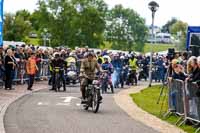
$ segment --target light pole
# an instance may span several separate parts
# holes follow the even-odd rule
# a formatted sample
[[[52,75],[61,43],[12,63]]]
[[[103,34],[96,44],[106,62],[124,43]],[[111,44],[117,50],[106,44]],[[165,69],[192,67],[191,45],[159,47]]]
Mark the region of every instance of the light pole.
[[[51,34],[47,32],[49,31],[45,28],[44,29],[42,34],[41,34],[43,38],[44,43],[43,41],[44,46],[46,46],[47,41],[49,41],[49,45],[50,47],[50,42]]]
[[[155,42],[154,38],[155,40],[154,33],[154,23],[155,13],[158,9],[159,7],[158,3],[154,2],[156,1],[151,1],[148,5],[148,6],[152,13],[152,24],[151,29],[152,27],[151,31],[152,29],[152,37],[151,41],[152,45],[154,40]],[[150,61],[149,76],[149,87],[151,87],[152,79],[152,62],[153,54],[152,47],[151,45],[151,50]]]

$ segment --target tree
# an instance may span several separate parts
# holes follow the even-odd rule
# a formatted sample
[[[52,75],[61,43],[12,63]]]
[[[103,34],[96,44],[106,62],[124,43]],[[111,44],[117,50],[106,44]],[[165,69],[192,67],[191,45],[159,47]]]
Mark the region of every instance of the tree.
[[[20,10],[16,12],[16,16],[18,16],[22,17],[24,21],[29,21],[30,19],[31,13],[29,11],[25,10]]]
[[[48,16],[50,16],[43,21],[39,21],[43,24],[47,24],[45,27],[48,28],[52,35],[52,41],[55,46],[62,45],[73,47],[80,45],[80,46],[87,45],[91,47],[98,47],[99,45],[103,40],[103,34],[105,27],[105,20],[104,18],[107,7],[103,0],[74,0],[68,1],[60,0],[54,1],[56,0],[40,0],[39,3],[39,9],[34,13],[35,17],[33,20],[33,24],[35,28],[35,29],[39,29],[40,27],[44,27],[37,23],[36,19],[37,20],[41,20],[43,19],[38,16],[44,16],[42,15]],[[48,19],[48,22],[44,22],[47,21]]]
[[[30,18],[31,24],[32,22],[33,32],[37,33],[40,38],[39,44],[40,43],[41,45],[43,41],[42,40],[43,36],[42,35],[45,29],[49,30],[48,31],[48,32],[52,32],[50,31],[52,26],[53,26],[53,22],[54,18],[52,14],[48,9],[48,4],[47,6],[46,0],[39,0],[37,4],[38,6],[38,8],[31,14]]]
[[[185,48],[186,36],[188,24],[179,20],[177,22],[172,25],[170,29],[170,33],[175,35],[180,41],[180,43],[178,47],[179,50],[181,50]],[[181,33],[178,37],[177,34],[179,33]]]
[[[31,24],[27,17],[29,17],[28,12],[29,11],[21,10],[23,11],[19,11],[15,14],[6,13],[5,15],[4,26],[4,40],[17,41],[23,41],[27,35],[28,35],[31,30],[32,29]]]
[[[173,18],[167,22],[162,28],[161,31],[165,33],[170,33],[170,29],[172,25],[178,21],[176,18]]]
[[[130,49],[135,47],[137,50],[142,51],[146,37],[147,33],[147,26],[146,28],[144,19],[139,16],[134,10],[130,9],[124,9],[122,5],[118,5],[116,6],[108,12],[107,17],[107,26],[105,36],[106,36],[106,40],[112,42],[113,44],[113,48],[116,49],[130,50]]]
[[[4,40],[14,40],[15,36],[12,29],[14,21],[14,14],[8,13],[5,14],[5,15],[3,32],[4,33],[3,36]]]
[[[170,33],[173,34],[177,34],[178,32],[182,32],[184,36],[185,34],[186,36],[186,29],[187,31],[188,24],[179,20],[177,22],[173,24],[170,28]]]

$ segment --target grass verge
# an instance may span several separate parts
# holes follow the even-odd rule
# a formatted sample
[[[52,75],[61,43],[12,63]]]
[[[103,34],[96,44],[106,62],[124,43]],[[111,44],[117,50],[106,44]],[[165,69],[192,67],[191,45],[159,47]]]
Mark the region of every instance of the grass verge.
[[[151,52],[151,48],[153,51],[154,52],[159,52],[168,50],[168,48],[175,48],[175,45],[173,44],[160,44],[156,43],[158,44],[153,44],[153,45],[149,43],[145,43],[144,48],[142,52],[144,53]],[[105,45],[101,45],[100,48],[101,49],[106,49],[104,48],[109,49],[114,49],[112,47],[112,43],[107,42],[103,42],[105,43]]]
[[[158,86],[153,86],[145,89],[143,90],[139,93],[134,94],[130,94],[133,100],[138,106],[139,107],[153,115],[154,115],[159,118],[165,121],[166,121],[171,124],[175,124],[179,117],[175,116],[170,116],[169,118],[165,119],[161,116],[164,116],[159,114],[164,114],[162,113],[167,112],[168,105],[167,104],[167,94],[165,99],[163,95],[163,97],[161,97],[160,104],[157,104],[157,100],[159,96],[161,88],[161,86],[157,85]],[[193,127],[188,125],[182,125],[180,128],[189,133],[193,133],[195,132],[196,128]],[[164,93],[166,94],[167,93],[167,89],[164,89]],[[163,105],[162,108],[161,110],[161,105]]]
[[[39,44],[39,42],[40,40],[36,38],[29,38],[30,43],[29,41],[29,43],[33,45],[38,46]]]
[[[144,47],[144,51],[142,52],[146,53],[151,51],[152,48],[153,52],[157,52],[169,50],[167,49],[171,48],[175,48],[175,45],[171,44],[152,44],[146,43]]]

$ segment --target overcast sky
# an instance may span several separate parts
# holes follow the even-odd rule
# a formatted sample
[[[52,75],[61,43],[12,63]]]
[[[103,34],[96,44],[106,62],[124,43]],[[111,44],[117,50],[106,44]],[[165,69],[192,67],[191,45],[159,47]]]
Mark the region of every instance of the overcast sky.
[[[200,0],[156,0],[156,1],[160,6],[159,10],[156,13],[155,25],[161,26],[163,25],[169,20],[173,17],[175,17],[181,20],[186,22],[190,25],[195,26],[200,26]],[[148,8],[148,3],[152,0],[105,0],[109,7],[112,7],[117,4],[121,4],[125,7],[131,8],[133,9],[144,18],[145,18],[147,24],[150,25],[151,23],[151,13],[149,9]],[[32,12],[37,8],[36,4],[38,0],[4,0],[4,12],[15,12],[18,10],[23,9],[27,9]]]

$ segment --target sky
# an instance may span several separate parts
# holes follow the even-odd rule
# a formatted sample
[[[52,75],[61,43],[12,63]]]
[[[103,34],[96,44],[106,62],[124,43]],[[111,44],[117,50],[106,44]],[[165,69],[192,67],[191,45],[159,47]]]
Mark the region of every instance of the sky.
[[[169,20],[174,17],[187,23],[192,26],[200,26],[200,7],[199,9],[200,4],[200,0],[155,0],[159,5],[160,6],[157,12],[156,11],[155,21],[155,25],[159,26],[163,26]],[[122,4],[125,8],[129,8],[133,9],[142,17],[146,20],[146,24],[149,25],[151,24],[151,12],[148,8],[148,3],[152,0],[106,0],[104,1],[108,4],[110,8],[116,5],[117,4]],[[4,12],[11,12],[13,13],[21,9],[27,9],[31,12],[32,12],[37,8],[36,4],[38,0],[4,0]]]

